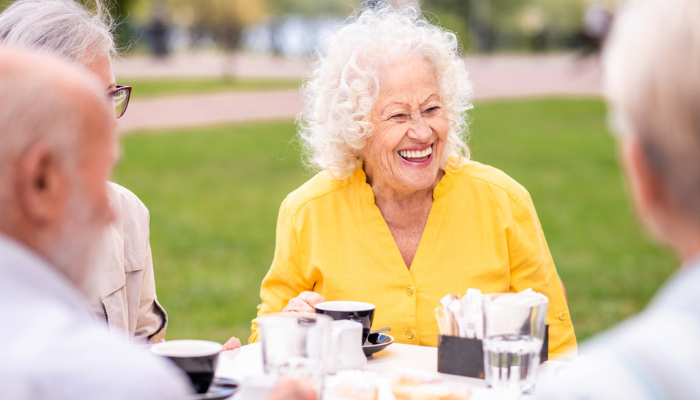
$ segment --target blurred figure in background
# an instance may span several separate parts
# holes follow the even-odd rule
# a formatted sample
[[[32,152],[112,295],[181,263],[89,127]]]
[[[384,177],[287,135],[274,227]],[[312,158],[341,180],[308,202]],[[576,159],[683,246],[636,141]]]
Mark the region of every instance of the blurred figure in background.
[[[114,219],[110,204],[106,182],[110,177],[118,152],[114,132],[115,122],[101,83],[88,72],[44,55],[22,53],[15,49],[0,48],[0,316],[0,399],[184,399],[190,390],[185,376],[171,364],[110,334],[91,314],[85,299],[95,295],[94,274],[100,273],[92,259],[105,232]]]
[[[159,16],[155,16],[150,22],[147,30],[150,41],[149,40],[152,54],[155,58],[162,59],[166,58],[169,54],[168,43],[168,27],[163,18]]]
[[[581,347],[582,357],[573,368],[564,371],[549,385],[538,385],[539,397],[550,399],[700,399],[700,240],[700,23],[700,3],[696,0],[639,0],[628,4],[615,25],[604,53],[605,83],[611,118],[619,135],[621,158],[639,219],[656,238],[673,249],[681,261],[680,269],[662,288],[644,311]]]
[[[131,191],[110,181],[108,188],[110,203],[115,215],[115,219],[101,244],[95,260],[98,272],[95,283],[99,291],[93,300],[93,309],[96,315],[107,323],[111,330],[152,343],[164,340],[167,324],[167,314],[157,301],[151,252],[149,241],[149,210]],[[126,111],[130,94],[130,88],[117,86],[112,71],[112,57],[117,53],[112,33],[114,26],[112,19],[100,0],[95,0],[95,13],[90,12],[75,0],[19,0],[8,7],[0,16],[0,42],[24,48],[35,48],[50,52],[83,66],[92,71],[102,84],[103,92],[115,102],[115,111],[109,118],[112,122]]]
[[[583,29],[578,38],[579,46],[584,57],[592,55],[597,58],[600,54],[603,46],[612,26],[613,20],[613,13],[604,5],[598,0],[593,0],[588,2],[583,17]]]

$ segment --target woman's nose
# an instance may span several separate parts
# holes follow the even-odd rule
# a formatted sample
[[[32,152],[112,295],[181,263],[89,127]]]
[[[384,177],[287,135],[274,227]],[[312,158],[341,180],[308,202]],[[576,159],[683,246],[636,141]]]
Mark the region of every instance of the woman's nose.
[[[408,133],[409,137],[416,140],[420,142],[428,142],[432,136],[432,132],[428,123],[427,119],[423,117],[420,113],[412,115],[412,125]]]

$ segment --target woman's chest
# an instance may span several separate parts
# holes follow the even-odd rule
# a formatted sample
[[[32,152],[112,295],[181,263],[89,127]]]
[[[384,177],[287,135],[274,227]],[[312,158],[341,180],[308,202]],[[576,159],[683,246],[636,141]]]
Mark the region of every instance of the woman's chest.
[[[409,288],[431,297],[441,296],[447,293],[461,293],[472,287],[490,291],[503,290],[503,284],[509,282],[510,267],[507,236],[502,229],[498,230],[479,224],[466,225],[443,220],[442,229],[431,230],[428,226],[416,246],[411,269],[407,269],[400,246],[387,228],[360,222],[317,228],[316,234],[300,237],[300,254],[303,271],[311,281],[316,282],[315,292],[329,294],[338,299],[354,299],[368,301],[371,293],[404,292]]]

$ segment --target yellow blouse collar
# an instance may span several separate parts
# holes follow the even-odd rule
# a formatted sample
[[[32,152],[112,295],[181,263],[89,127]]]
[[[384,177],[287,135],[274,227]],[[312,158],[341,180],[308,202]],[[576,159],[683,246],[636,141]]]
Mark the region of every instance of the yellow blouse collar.
[[[367,178],[362,165],[350,176],[351,184],[356,186],[360,194],[360,198],[365,201],[375,205],[375,200],[373,191],[371,187],[367,182]],[[454,180],[452,176],[455,172],[453,169],[448,166],[444,171],[444,175],[438,183],[433,192],[433,199],[437,200],[449,194]]]

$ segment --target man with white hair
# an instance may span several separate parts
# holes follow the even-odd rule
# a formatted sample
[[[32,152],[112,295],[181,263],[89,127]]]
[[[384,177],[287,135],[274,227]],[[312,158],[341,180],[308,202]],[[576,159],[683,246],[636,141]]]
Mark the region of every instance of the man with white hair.
[[[166,361],[113,336],[97,322],[85,299],[93,295],[91,253],[114,216],[109,205],[106,184],[118,155],[114,130],[116,123],[100,84],[87,70],[81,71],[57,59],[7,48],[0,48],[0,317],[0,399],[173,399],[185,397],[190,391],[186,376]]]
[[[76,399],[184,399],[193,391],[185,374],[169,362],[129,343],[127,339],[110,333],[91,313],[88,301],[94,294],[93,274],[98,271],[92,260],[96,246],[114,217],[107,192],[107,183],[117,158],[117,148],[114,130],[116,123],[99,80],[86,69],[82,70],[46,55],[0,46],[0,399],[17,400]],[[284,378],[273,390],[269,400],[296,399],[313,399],[316,395],[307,383]]]
[[[606,89],[611,119],[619,136],[621,158],[639,219],[659,241],[671,247],[682,261],[680,269],[657,294],[644,311],[580,347],[581,357],[574,366],[557,375],[553,381],[537,385],[538,397],[549,399],[700,399],[700,12],[700,2],[696,0],[638,0],[630,2],[615,25],[604,54]]]
[[[156,343],[164,340],[168,323],[167,313],[157,300],[154,267],[150,245],[149,212],[143,202],[132,192],[116,183],[109,182],[107,190],[115,218],[97,249],[93,262],[96,266],[94,284],[97,289],[91,301],[93,312],[108,325],[111,331],[141,342]],[[103,91],[114,100],[114,111],[109,119],[120,118],[128,106],[131,87],[117,85],[112,70],[112,59],[117,53],[113,32],[115,25],[106,5],[102,0],[92,0],[89,7],[76,0],[15,0],[0,15],[0,43],[22,48],[39,50],[51,53],[89,69],[101,82]]]

